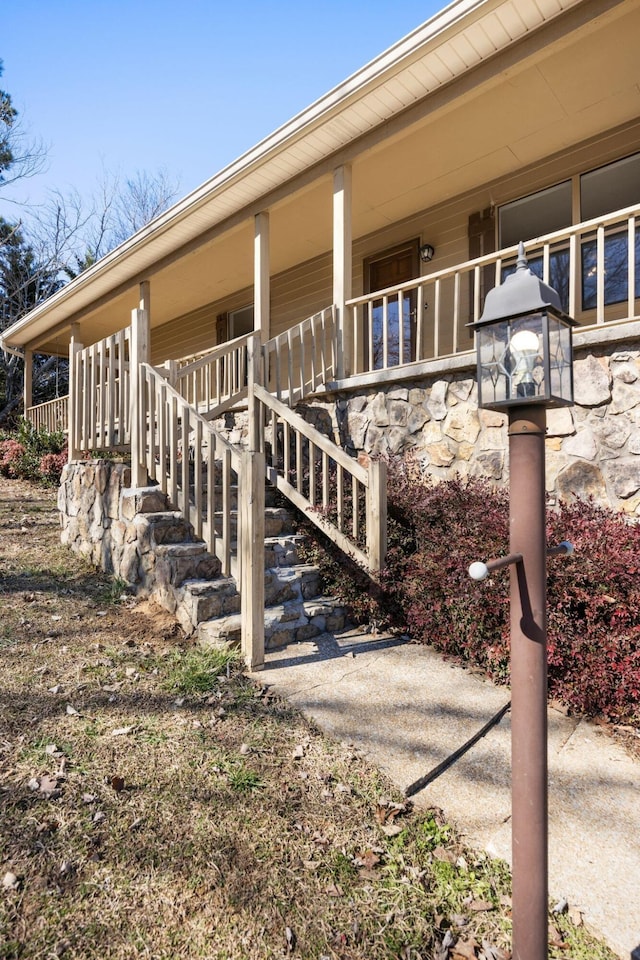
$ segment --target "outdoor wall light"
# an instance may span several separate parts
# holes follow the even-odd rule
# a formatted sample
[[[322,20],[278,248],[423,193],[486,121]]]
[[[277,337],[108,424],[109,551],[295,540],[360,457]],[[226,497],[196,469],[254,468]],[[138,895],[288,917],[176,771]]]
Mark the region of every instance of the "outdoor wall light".
[[[422,262],[430,262],[433,258],[435,254],[435,248],[431,244],[425,243],[420,248],[420,258]]]
[[[558,293],[538,278],[528,267],[523,245],[520,244],[516,270],[499,286],[492,289],[487,295],[482,316],[473,326],[476,331],[478,394],[478,405],[483,408],[502,409],[525,404],[541,404],[546,407],[558,407],[573,404],[572,327],[577,323],[562,310]]]
[[[512,954],[515,960],[548,960],[548,951],[547,636],[546,599],[546,560],[548,553],[571,553],[573,548],[566,542],[548,552],[546,544],[545,463],[546,409],[573,403],[572,343],[571,332],[575,322],[562,310],[558,293],[532,273],[520,243],[516,271],[486,296],[483,314],[475,324],[479,407],[502,410],[508,415],[509,457],[509,554],[495,561],[473,563],[468,571],[473,579],[481,580],[494,570],[510,567],[510,616],[512,848]]]

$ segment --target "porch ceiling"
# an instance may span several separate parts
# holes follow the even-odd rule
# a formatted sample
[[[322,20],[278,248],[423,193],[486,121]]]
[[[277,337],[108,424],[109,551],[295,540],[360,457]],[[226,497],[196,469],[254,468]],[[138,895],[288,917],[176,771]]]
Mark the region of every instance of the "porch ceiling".
[[[636,38],[640,35],[640,0],[602,2],[549,0],[530,5],[547,21],[544,43],[513,22],[515,4],[493,0],[475,4],[470,1],[456,6],[482,8],[483,16],[462,30],[450,25],[445,32],[447,59],[444,46],[408,55],[402,69],[352,103],[305,138],[289,145],[290,156],[274,167],[260,166],[223,189],[193,198],[182,219],[171,213],[130,241],[131,250],[114,251],[101,270],[54,303],[34,311],[32,323],[15,332],[9,342],[16,346],[36,340],[43,352],[65,350],[70,319],[80,321],[83,341],[87,344],[127,324],[131,309],[138,305],[138,282],[151,278],[153,327],[253,284],[253,213],[269,208],[271,216],[271,274],[329,252],[332,241],[331,170],[342,161],[353,162],[353,237],[359,237],[499,178],[640,115]],[[506,29],[523,38],[500,59],[494,56]],[[352,138],[336,132],[336,124],[359,124]],[[323,149],[311,150],[311,135],[326,141]],[[466,57],[465,70],[454,61]]]

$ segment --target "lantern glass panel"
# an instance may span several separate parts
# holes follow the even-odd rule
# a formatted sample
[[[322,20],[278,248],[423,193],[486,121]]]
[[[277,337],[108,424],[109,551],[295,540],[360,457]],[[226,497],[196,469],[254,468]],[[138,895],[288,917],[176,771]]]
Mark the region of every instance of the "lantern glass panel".
[[[549,340],[549,393],[554,403],[569,404],[573,403],[572,345],[572,336],[570,326],[553,316],[548,316]]]
[[[545,398],[548,387],[544,374],[544,314],[538,313],[491,323],[478,329],[478,347],[480,399],[480,406],[511,406],[515,404],[537,402]]]

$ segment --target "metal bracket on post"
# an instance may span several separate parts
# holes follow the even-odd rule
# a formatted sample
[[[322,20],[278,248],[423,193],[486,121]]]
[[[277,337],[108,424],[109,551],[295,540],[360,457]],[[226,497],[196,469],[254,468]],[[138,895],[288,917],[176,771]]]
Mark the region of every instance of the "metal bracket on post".
[[[491,560],[486,562],[480,561],[473,562],[468,569],[468,573],[471,578],[477,581],[481,581],[487,578],[491,572],[495,571],[513,564],[519,564],[523,562],[523,556],[519,553],[514,553],[501,558]],[[555,547],[548,547],[546,551],[547,556],[560,555],[571,556],[574,552],[574,546],[568,541],[563,541]]]

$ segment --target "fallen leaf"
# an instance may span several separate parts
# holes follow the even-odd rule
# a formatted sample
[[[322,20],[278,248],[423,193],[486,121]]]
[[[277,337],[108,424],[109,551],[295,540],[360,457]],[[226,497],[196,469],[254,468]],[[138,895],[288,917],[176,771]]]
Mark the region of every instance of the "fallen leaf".
[[[379,864],[381,859],[373,850],[369,849],[355,858],[356,865],[363,867],[368,870],[372,870],[375,866]]]
[[[387,826],[386,824],[382,826],[383,833],[388,837],[393,837],[398,836],[404,829],[399,825],[392,824]]]
[[[5,890],[18,889],[20,885],[20,882],[16,874],[11,871],[7,871],[3,877],[2,885]]]
[[[457,857],[454,852],[449,851],[442,847],[439,846],[434,849],[433,854],[434,858],[442,862],[447,862],[453,864],[457,861]]]
[[[482,900],[472,900],[468,905],[469,909],[476,912],[490,911],[494,909],[494,906],[491,902]]]
[[[303,865],[305,869],[312,872],[316,870],[320,867],[320,863],[318,861],[308,860],[307,861],[303,861]]]
[[[570,907],[568,910],[568,916],[574,926],[578,927],[583,925],[583,915],[581,911],[576,907]]]
[[[40,787],[40,781],[36,778],[31,778],[27,784],[28,789],[32,791],[39,791]]]
[[[394,820],[397,817],[411,811],[413,806],[411,802],[402,803],[384,802],[380,802],[376,805],[375,812],[375,816],[378,822],[382,825]]]
[[[62,685],[57,683],[54,687],[50,688],[48,692],[53,693],[51,694],[56,694],[60,693],[62,689]]]
[[[82,799],[85,804],[90,804],[96,801],[97,795],[87,792],[82,794]]]
[[[50,798],[58,797],[60,793],[58,786],[58,780],[56,776],[50,776],[46,774],[40,778],[39,789],[41,793]]]
[[[123,777],[119,775],[115,775],[111,777],[111,785],[113,789],[117,792],[121,792],[125,787],[125,781]]]
[[[133,732],[134,728],[133,726],[129,726],[125,727],[119,728],[114,729],[111,733],[112,736],[122,736],[127,735]]]
[[[301,759],[305,756],[305,752],[303,744],[298,744],[293,753],[293,759]]]
[[[489,943],[486,939],[482,939],[482,946],[483,952],[480,958],[484,957],[484,960],[511,960],[511,954],[494,945]]]
[[[344,894],[343,890],[341,886],[337,884],[331,883],[325,889],[326,894],[331,897],[337,898],[338,897],[342,897]]]
[[[98,824],[102,822],[106,819],[106,814],[101,811],[97,811],[92,818],[92,824]]]
[[[296,938],[294,933],[291,928],[287,926],[285,929],[285,935],[287,947],[287,952],[290,953],[294,950],[296,942]]]
[[[49,744],[45,746],[45,753],[48,755],[55,755],[56,753],[60,753],[59,749],[56,744]]]
[[[452,954],[452,958],[461,958],[461,960],[476,960],[477,955],[476,952],[478,945],[474,938],[468,941],[458,941],[453,948]]]
[[[79,713],[72,705],[68,704],[66,706],[66,711],[67,715],[72,716],[77,716],[80,714]]]

